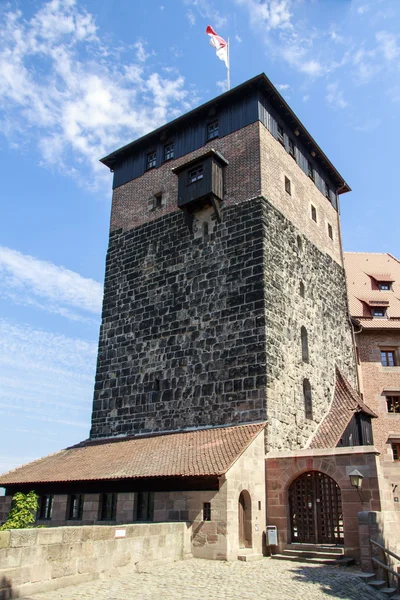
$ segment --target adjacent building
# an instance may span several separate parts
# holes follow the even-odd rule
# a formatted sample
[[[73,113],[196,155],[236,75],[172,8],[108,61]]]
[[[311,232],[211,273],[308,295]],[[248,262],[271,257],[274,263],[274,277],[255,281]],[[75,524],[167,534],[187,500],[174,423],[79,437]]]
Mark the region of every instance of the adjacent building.
[[[398,503],[400,495],[400,335],[400,262],[389,253],[345,253],[345,265],[346,269],[350,311],[354,324],[355,339],[360,386],[360,390],[365,401],[379,417],[373,421],[374,444],[380,452],[380,458],[385,475],[392,484],[394,501]]]
[[[78,445],[5,474],[0,482],[7,489],[6,504],[14,491],[34,489],[41,495],[40,524],[186,520],[191,528],[193,555],[224,559],[234,558],[245,551],[260,554],[266,521],[278,527],[279,546],[292,542],[343,544],[348,554],[359,554],[357,515],[362,505],[348,475],[356,468],[364,475],[364,508],[382,510],[383,500],[377,452],[373,445],[371,420],[377,415],[358,395],[354,348],[340,241],[339,197],[351,189],[267,77],[263,73],[107,156],[101,161],[114,172],[110,233],[90,438]]]

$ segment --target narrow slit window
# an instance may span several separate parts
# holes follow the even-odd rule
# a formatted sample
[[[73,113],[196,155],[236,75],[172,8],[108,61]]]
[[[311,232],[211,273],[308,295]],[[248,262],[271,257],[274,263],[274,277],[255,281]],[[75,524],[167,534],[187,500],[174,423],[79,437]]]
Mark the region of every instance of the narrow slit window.
[[[308,334],[306,329],[303,325],[301,328],[301,342],[302,358],[303,362],[308,362],[309,360],[308,338]]]
[[[316,207],[312,205],[311,206],[311,216],[313,221],[316,222],[317,222],[317,214]]]
[[[308,379],[304,379],[303,382],[303,395],[304,401],[305,417],[308,421],[313,419],[312,396],[311,387],[310,383]]]
[[[329,223],[328,226],[328,235],[331,240],[333,240],[333,229],[331,225]]]
[[[299,290],[300,292],[300,296],[304,298],[305,294],[305,287],[303,282],[300,282]]]
[[[83,511],[84,497],[82,494],[71,494],[68,499],[68,509],[67,520],[82,520]]]
[[[211,504],[210,502],[207,502],[203,503],[203,521],[211,521]]]
[[[289,178],[285,176],[285,190],[290,196],[291,194],[291,182]]]
[[[102,493],[100,499],[100,505],[99,520],[104,521],[112,521],[116,520],[117,493]]]
[[[161,192],[154,195],[153,208],[156,209],[160,209],[162,206],[162,194]]]

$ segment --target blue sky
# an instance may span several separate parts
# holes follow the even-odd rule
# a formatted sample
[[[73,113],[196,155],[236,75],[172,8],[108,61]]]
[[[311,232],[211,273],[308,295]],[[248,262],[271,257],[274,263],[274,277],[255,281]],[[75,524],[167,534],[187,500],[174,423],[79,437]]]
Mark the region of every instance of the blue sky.
[[[225,88],[225,68],[209,44],[204,28],[210,23],[222,37],[230,37],[232,86],[265,71],[353,189],[341,199],[344,250],[390,252],[400,258],[398,188],[400,81],[400,8],[398,0],[200,0],[148,0],[142,3],[125,0],[19,0],[0,4],[0,149],[1,153],[0,298],[0,472],[88,437],[111,198],[111,174],[98,161],[101,157],[167,121],[223,92]]]

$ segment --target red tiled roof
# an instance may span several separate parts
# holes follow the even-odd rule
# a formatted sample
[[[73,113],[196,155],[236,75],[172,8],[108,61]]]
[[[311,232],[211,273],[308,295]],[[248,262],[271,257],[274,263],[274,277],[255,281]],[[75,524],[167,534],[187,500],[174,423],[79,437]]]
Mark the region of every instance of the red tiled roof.
[[[336,382],[333,401],[329,411],[320,424],[308,447],[313,448],[332,448],[336,447],[354,413],[359,412],[363,412],[374,418],[378,416],[367,406],[353,389],[350,384],[338,368],[336,370]]]
[[[400,329],[400,262],[389,253],[353,253],[349,252],[344,254],[350,313],[352,317],[357,319],[364,329]],[[387,303],[387,318],[372,318],[370,306],[383,301]],[[391,290],[386,291],[380,290],[377,282],[392,282]]]
[[[214,428],[171,434],[157,435],[149,437],[126,438],[109,440],[86,441],[13,470],[0,477],[0,485],[24,484],[52,482],[68,482],[90,480],[103,480],[131,478],[205,476],[218,476],[224,474],[264,428],[266,424],[255,424],[222,428]]]

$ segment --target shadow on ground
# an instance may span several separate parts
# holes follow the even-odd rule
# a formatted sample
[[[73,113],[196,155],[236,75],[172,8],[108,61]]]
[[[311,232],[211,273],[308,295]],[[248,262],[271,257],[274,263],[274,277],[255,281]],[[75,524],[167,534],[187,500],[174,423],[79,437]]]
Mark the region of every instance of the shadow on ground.
[[[293,579],[299,581],[307,583],[313,583],[319,586],[324,593],[335,598],[345,600],[378,600],[384,597],[356,576],[354,571],[349,570],[344,567],[333,567],[321,566],[320,568],[313,566],[300,565],[293,568]]]

